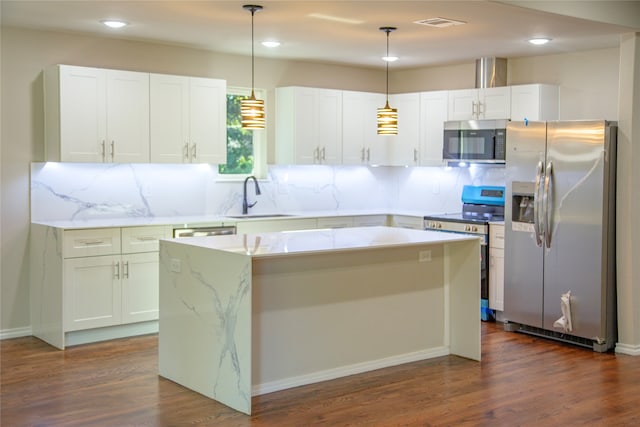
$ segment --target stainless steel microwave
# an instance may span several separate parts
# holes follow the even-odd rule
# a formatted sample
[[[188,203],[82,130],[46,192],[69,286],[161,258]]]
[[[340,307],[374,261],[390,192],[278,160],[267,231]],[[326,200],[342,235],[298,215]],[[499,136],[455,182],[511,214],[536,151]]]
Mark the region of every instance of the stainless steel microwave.
[[[506,151],[506,132],[507,120],[473,120],[471,121],[448,121],[444,123],[443,159],[448,162],[504,163]]]

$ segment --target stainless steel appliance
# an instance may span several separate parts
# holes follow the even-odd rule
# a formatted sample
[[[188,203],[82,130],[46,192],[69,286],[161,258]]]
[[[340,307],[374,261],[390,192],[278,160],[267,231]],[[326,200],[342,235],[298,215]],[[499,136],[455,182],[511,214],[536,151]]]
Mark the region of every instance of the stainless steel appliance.
[[[192,237],[206,236],[227,235],[231,235],[236,234],[236,226],[204,226],[200,227],[191,227],[173,228],[173,238]]]
[[[501,164],[505,163],[506,126],[509,120],[473,120],[469,121],[448,121],[444,123],[443,159],[451,163],[467,162],[482,163],[494,163]]]
[[[424,217],[424,229],[447,232],[471,234],[477,235],[482,239],[481,250],[481,281],[480,285],[481,307],[481,320],[490,320],[494,314],[488,309],[489,289],[488,279],[489,275],[489,248],[488,244],[489,234],[489,221],[499,221],[504,220],[505,187],[499,186],[477,186],[465,185],[462,191],[462,212],[458,213],[430,215]]]
[[[603,121],[572,121],[568,122],[510,122],[507,129],[505,249],[505,289],[504,308],[505,329],[531,333],[590,347],[597,351],[605,351],[613,346],[617,338],[615,288],[615,175],[617,127],[615,123]]]

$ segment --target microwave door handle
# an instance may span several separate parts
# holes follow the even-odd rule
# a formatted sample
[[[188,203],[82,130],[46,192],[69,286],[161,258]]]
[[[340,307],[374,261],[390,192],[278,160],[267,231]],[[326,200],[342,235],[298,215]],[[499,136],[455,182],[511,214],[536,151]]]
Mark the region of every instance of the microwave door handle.
[[[543,242],[542,239],[542,235],[540,227],[541,208],[540,199],[540,190],[542,178],[543,164],[542,159],[538,163],[536,170],[536,176],[534,192],[534,205],[533,203],[534,211],[534,231],[536,243],[538,247],[542,247]]]

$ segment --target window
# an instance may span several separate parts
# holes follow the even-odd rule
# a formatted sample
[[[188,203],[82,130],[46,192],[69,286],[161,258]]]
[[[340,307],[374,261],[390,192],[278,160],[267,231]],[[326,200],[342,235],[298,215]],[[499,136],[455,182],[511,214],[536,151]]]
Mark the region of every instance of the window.
[[[227,95],[227,163],[218,165],[218,172],[221,177],[234,178],[239,178],[251,175],[255,175],[259,177],[264,177],[266,168],[266,161],[263,148],[266,144],[265,130],[250,131],[241,128],[240,105],[241,100],[250,96],[251,89],[229,87]],[[256,90],[256,97],[264,99],[264,91]]]

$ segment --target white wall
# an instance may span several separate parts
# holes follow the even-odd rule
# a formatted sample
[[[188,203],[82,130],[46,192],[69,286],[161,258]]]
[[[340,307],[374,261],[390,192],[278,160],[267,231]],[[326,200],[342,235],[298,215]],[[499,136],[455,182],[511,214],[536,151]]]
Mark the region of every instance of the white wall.
[[[41,70],[50,65],[60,63],[221,78],[226,79],[230,85],[248,86],[250,82],[250,68],[246,58],[162,45],[48,32],[2,28],[1,41],[1,121],[2,125],[1,160],[1,234],[2,266],[0,331],[29,327],[28,235],[30,219],[29,192],[30,162],[43,159],[43,119]],[[576,55],[570,54],[512,61],[510,79],[515,83],[544,82],[549,76],[548,68],[561,70],[569,65],[571,75],[559,72],[565,115],[573,117],[583,113],[611,116],[608,105],[617,103],[617,63],[611,64],[611,58],[617,56],[617,48]],[[256,63],[256,86],[271,89],[279,86],[296,84],[331,88],[378,91],[384,87],[384,72],[368,69],[285,61],[258,59]],[[455,66],[396,72],[392,76],[393,92],[473,87],[475,64],[463,64]],[[437,203],[448,188],[447,179],[443,178],[437,192],[431,183],[426,191],[420,184],[431,180],[434,173],[430,168],[393,171],[390,185],[397,194],[397,201],[403,208],[417,192],[420,197],[412,199],[419,209],[426,209]],[[585,93],[565,89],[578,87],[572,82],[580,82]],[[580,59],[589,57],[589,67],[579,67]],[[603,80],[603,75],[615,74],[614,78]],[[500,178],[490,175],[483,177],[490,181]],[[527,67],[527,61],[534,65],[535,72]]]

